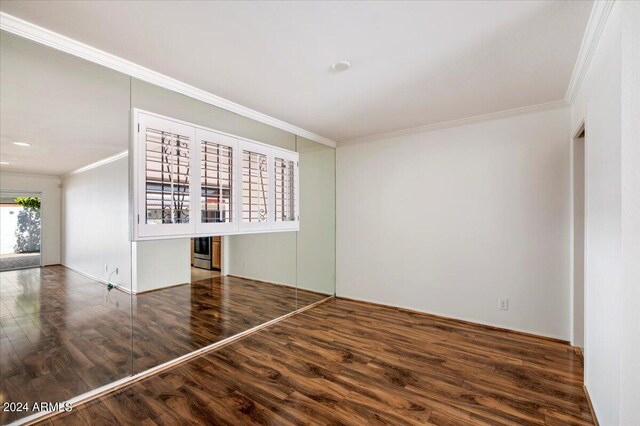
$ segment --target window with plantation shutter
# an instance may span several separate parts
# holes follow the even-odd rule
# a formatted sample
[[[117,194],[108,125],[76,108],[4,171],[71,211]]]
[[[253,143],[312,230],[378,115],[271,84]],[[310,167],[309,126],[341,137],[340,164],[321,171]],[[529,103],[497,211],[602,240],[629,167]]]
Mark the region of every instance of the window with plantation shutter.
[[[275,177],[274,181],[275,187],[275,221],[292,221],[296,220],[295,213],[295,176],[294,172],[295,168],[295,164],[293,160],[286,160],[275,156]]]
[[[299,229],[298,153],[271,146],[144,111],[134,109],[134,128],[135,132],[132,166],[133,186],[133,219],[132,240],[239,234],[244,233],[280,231],[294,231]]]
[[[267,222],[268,218],[269,181],[268,164],[267,154],[243,150],[243,171],[242,176],[243,192],[242,213],[244,222]]]
[[[299,178],[299,157],[297,153],[279,148],[272,148],[271,152],[274,169],[273,176],[274,189],[273,204],[274,214],[273,223],[270,225],[271,229],[282,230],[299,228],[299,190],[298,186]]]
[[[188,223],[190,219],[190,141],[188,136],[181,135],[152,128],[146,128],[145,133],[146,149],[145,190],[146,212],[145,219],[147,224],[171,224]]]
[[[231,222],[233,213],[233,195],[232,191],[233,187],[232,181],[233,165],[233,148],[219,144],[203,141],[201,147],[201,221],[204,223],[226,223]]]
[[[131,164],[136,168],[133,172],[134,180],[134,238],[145,237],[159,237],[189,234],[195,232],[194,207],[194,163],[195,129],[178,122],[146,114],[137,114],[134,159]]]
[[[196,129],[196,141],[199,145],[199,155],[198,159],[199,167],[199,212],[196,227],[196,232],[214,234],[237,231],[238,217],[236,203],[236,155],[238,140],[229,136],[203,129]]]

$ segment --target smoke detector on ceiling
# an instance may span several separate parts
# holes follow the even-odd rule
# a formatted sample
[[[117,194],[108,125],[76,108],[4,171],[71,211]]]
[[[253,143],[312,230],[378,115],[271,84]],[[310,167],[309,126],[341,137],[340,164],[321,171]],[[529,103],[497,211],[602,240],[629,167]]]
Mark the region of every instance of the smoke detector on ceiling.
[[[348,70],[352,65],[349,61],[343,60],[345,61],[340,61],[333,64],[331,68],[335,71],[338,72],[342,72]]]

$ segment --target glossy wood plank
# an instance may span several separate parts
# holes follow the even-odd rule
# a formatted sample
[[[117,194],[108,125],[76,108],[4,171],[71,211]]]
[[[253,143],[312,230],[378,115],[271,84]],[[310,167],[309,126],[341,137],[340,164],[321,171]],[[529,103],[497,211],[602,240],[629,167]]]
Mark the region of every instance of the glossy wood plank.
[[[234,277],[214,277],[194,282],[190,284],[147,293],[133,297],[133,335],[134,371],[137,373],[227,338],[321,300],[328,296],[286,286]]]
[[[397,309],[338,299],[296,315],[234,343],[147,378],[112,395],[106,395],[85,406],[79,406],[64,421],[78,419],[79,425],[90,418],[92,424],[112,424],[115,417],[118,424],[289,424],[510,425],[592,425],[593,421],[582,386],[582,363],[573,348],[563,343]]]
[[[60,402],[209,345],[323,299],[325,295],[283,286],[238,278],[212,277],[184,285],[133,296],[118,290],[107,291],[106,286],[61,266],[0,272],[0,396],[9,401],[33,402],[37,401]],[[1,423],[6,423],[31,413],[4,413]]]

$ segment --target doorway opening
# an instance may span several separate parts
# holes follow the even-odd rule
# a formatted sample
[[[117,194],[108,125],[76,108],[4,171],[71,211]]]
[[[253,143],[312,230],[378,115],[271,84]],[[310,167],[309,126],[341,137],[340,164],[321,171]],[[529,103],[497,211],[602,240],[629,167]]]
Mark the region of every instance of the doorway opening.
[[[0,191],[0,271],[4,271],[40,267],[42,262],[41,258],[42,210],[41,202],[42,198],[41,193],[31,193],[4,191]]]
[[[222,276],[222,245],[223,238],[219,236],[213,237],[197,237],[191,239],[191,282]]]
[[[577,347],[584,348],[585,340],[585,253],[586,230],[585,211],[586,196],[585,185],[586,181],[585,176],[585,129],[583,124],[576,134],[572,141],[572,186],[573,236],[572,247],[573,251],[572,262],[573,277],[572,282],[572,345]]]

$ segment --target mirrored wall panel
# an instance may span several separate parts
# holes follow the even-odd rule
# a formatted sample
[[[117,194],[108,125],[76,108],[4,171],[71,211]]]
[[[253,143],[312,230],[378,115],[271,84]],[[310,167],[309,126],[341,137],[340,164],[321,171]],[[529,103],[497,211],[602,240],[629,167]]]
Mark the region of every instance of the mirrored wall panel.
[[[336,225],[335,212],[335,149],[331,147],[302,138],[298,136],[296,149],[299,154],[300,168],[300,229],[297,235],[297,285],[299,297],[299,306],[303,306],[324,296],[333,296],[335,292],[335,229]]]
[[[133,79],[131,85],[132,107],[150,115],[149,123],[160,117],[155,126],[169,128],[172,121],[180,124],[183,135],[195,127],[192,138],[196,153],[189,174],[192,180],[182,186],[196,196],[190,202],[191,211],[181,229],[162,230],[163,225],[149,224],[140,239],[169,232],[195,235],[180,238],[133,241],[135,292],[133,315],[133,344],[135,372],[143,371],[218,342],[295,311],[298,305],[297,282],[297,232],[268,232],[275,216],[275,188],[281,181],[275,183],[275,157],[271,155],[273,149],[296,153],[296,136],[173,92]],[[172,190],[171,185],[163,185],[167,193]],[[141,129],[152,126],[143,122]],[[251,144],[247,139],[265,144]]]
[[[130,106],[129,77],[114,71],[3,32],[0,36],[0,109],[1,144],[0,189],[0,247],[0,400],[9,404],[0,414],[4,424],[36,414],[47,408],[40,403],[59,403],[131,375],[133,369],[131,311],[131,261],[128,218],[128,152]]]
[[[32,403],[62,403],[203,349],[320,302],[335,294],[335,149],[21,38],[2,31],[0,57],[1,144],[0,187],[0,351],[0,400],[11,403],[28,403],[31,409],[2,412],[2,425],[39,414]],[[140,121],[136,113],[142,111],[154,120]],[[168,119],[181,125],[166,125]]]

